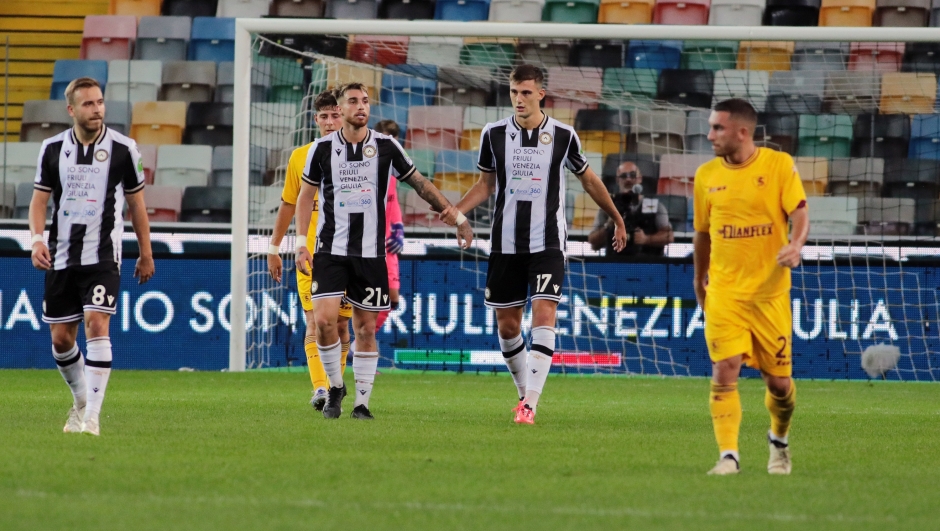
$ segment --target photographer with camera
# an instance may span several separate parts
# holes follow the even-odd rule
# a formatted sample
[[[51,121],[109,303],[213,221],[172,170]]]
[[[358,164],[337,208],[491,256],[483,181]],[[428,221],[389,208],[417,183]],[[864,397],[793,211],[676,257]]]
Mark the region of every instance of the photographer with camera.
[[[673,242],[674,238],[666,207],[654,198],[645,198],[642,194],[642,174],[634,162],[626,161],[618,167],[616,181],[619,192],[613,195],[614,203],[624,220],[629,238],[627,245],[620,253],[615,252],[610,244],[614,228],[613,223],[604,211],[598,211],[593,230],[587,239],[595,251],[606,247],[606,257],[615,258],[640,255],[662,256],[666,245]]]

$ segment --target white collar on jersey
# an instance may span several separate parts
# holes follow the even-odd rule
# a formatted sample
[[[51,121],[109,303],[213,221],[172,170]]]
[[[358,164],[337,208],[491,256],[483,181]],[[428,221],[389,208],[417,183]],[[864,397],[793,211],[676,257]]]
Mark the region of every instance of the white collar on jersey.
[[[104,141],[107,130],[107,126],[103,124],[99,132],[99,133],[91,144],[92,146],[99,145]],[[77,146],[82,145],[75,133],[74,125],[73,127],[69,129],[70,134],[70,138],[73,144]]]
[[[548,124],[549,116],[542,110],[543,119],[539,126],[534,129],[541,130]],[[511,122],[514,127],[518,130],[523,130],[519,123],[515,119],[514,113],[511,117]]]
[[[338,140],[339,139],[342,144],[353,144],[345,139],[343,135],[343,129],[341,128],[336,131]],[[369,142],[372,137],[373,130],[371,128],[367,128],[367,135],[361,143],[364,145]]]

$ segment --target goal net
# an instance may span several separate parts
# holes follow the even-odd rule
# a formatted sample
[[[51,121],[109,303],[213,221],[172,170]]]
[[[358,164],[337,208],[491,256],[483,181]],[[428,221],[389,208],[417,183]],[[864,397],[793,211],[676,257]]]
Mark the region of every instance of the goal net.
[[[728,31],[695,27],[697,40],[670,40],[678,32],[667,27],[605,27],[602,40],[596,27],[541,26],[552,32],[514,25],[458,24],[452,35],[431,36],[423,24],[369,22],[369,32],[338,20],[311,34],[288,22],[267,21],[267,29],[250,33],[248,61],[251,80],[248,145],[235,147],[249,156],[248,216],[253,250],[263,252],[274,221],[290,152],[317,137],[311,101],[321,91],[354,80],[368,85],[372,102],[370,125],[389,118],[401,127],[400,140],[417,166],[453,203],[477,180],[476,157],[482,126],[512,114],[507,78],[513,66],[522,62],[540,65],[546,73],[544,113],[576,128],[590,165],[616,195],[618,170],[625,161],[642,175],[643,196],[664,206],[677,241],[665,248],[665,257],[612,260],[585,240],[595,227],[598,208],[569,173],[565,206],[569,229],[569,266],[558,321],[557,369],[569,373],[710,374],[701,313],[691,288],[691,195],[696,167],[713,157],[707,136],[709,108],[722,98],[745,97],[760,113],[757,144],[792,154],[809,198],[812,230],[802,266],[793,272],[794,374],[814,378],[864,378],[858,357],[868,344],[897,344],[904,356],[887,378],[931,380],[938,376],[938,309],[934,238],[940,213],[940,115],[934,113],[940,64],[940,42],[902,43],[876,40],[833,42],[814,28],[799,28],[806,40],[728,40]],[[406,246],[401,258],[401,303],[378,333],[383,363],[405,368],[482,371],[502,369],[493,313],[482,306],[493,201],[468,214],[477,238],[472,250],[458,251],[452,231],[440,224],[414,191],[400,183],[398,193],[406,229]],[[265,254],[250,254],[245,269],[247,277],[245,347],[247,368],[302,364],[303,322],[292,267],[293,228],[282,246],[286,281],[276,286],[267,275]]]

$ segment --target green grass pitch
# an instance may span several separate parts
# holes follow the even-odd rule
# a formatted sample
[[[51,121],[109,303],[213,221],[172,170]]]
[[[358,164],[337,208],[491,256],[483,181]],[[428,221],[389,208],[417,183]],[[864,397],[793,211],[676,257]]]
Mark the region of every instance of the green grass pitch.
[[[340,420],[326,421],[309,407],[309,379],[302,373],[184,373],[115,371],[107,393],[100,438],[61,433],[71,395],[56,371],[0,371],[0,526],[1,530],[317,530],[514,530],[713,529],[912,530],[940,529],[940,402],[936,385],[851,382],[798,382],[798,407],[791,436],[795,469],[790,477],[771,477],[766,474],[768,420],[760,381],[743,381],[742,474],[729,477],[706,477],[717,455],[707,408],[708,382],[702,379],[550,377],[534,427],[512,424],[513,388],[507,376],[386,372],[378,376],[371,406],[378,420],[371,423],[351,420],[351,395]]]

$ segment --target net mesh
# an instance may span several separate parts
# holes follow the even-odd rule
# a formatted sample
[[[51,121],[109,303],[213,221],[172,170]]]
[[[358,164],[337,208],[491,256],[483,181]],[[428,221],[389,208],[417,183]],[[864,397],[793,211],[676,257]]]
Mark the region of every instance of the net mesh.
[[[577,130],[590,164],[615,194],[617,167],[624,161],[634,162],[642,174],[644,194],[666,206],[673,231],[690,234],[692,185],[696,168],[714,156],[707,138],[709,109],[714,102],[731,97],[746,98],[760,111],[757,142],[793,154],[809,199],[813,243],[804,251],[805,264],[793,273],[795,335],[803,340],[830,342],[832,354],[845,358],[845,371],[832,377],[861,377],[856,357],[869,343],[897,343],[905,356],[890,377],[909,379],[937,378],[937,294],[930,270],[908,266],[912,240],[933,238],[936,233],[940,177],[940,116],[934,113],[940,64],[929,47],[899,43],[846,43],[762,41],[642,41],[380,36],[256,35],[253,43],[251,137],[251,224],[257,231],[270,233],[290,152],[317,136],[310,103],[318,92],[354,80],[367,84],[372,100],[370,126],[382,119],[394,119],[402,129],[402,142],[418,168],[454,203],[477,180],[476,154],[483,125],[511,114],[507,74],[521,61],[545,68],[545,112]],[[675,355],[668,339],[678,335],[643,325],[629,307],[644,304],[674,321],[673,331],[701,316],[690,296],[660,301],[658,297],[617,296],[603,276],[593,273],[592,257],[600,255],[581,239],[595,228],[598,208],[570,173],[567,180],[566,215],[572,237],[566,294],[558,322],[560,363],[565,371],[689,374],[689,354]],[[382,352],[388,362],[405,366],[446,367],[454,362],[489,360],[479,365],[500,365],[491,341],[469,346],[463,341],[422,342],[414,326],[406,335],[400,325],[431,300],[404,297],[405,305],[384,328],[392,347]],[[457,300],[458,314],[471,305],[477,322],[493,323],[481,305],[492,201],[468,214],[479,238],[474,249],[460,254],[460,268],[476,298]],[[401,184],[399,194],[408,240],[406,254],[426,250],[430,237],[448,233],[415,192]],[[265,366],[303,357],[292,355],[291,327],[250,327],[248,366]],[[274,286],[261,266],[250,267],[249,291],[257,301],[262,292],[277,302],[297,299],[290,283]],[[688,243],[667,248],[671,257],[691,254]],[[443,315],[445,294],[434,299]],[[292,322],[304,324],[300,311]],[[924,247],[925,258],[936,254]]]

